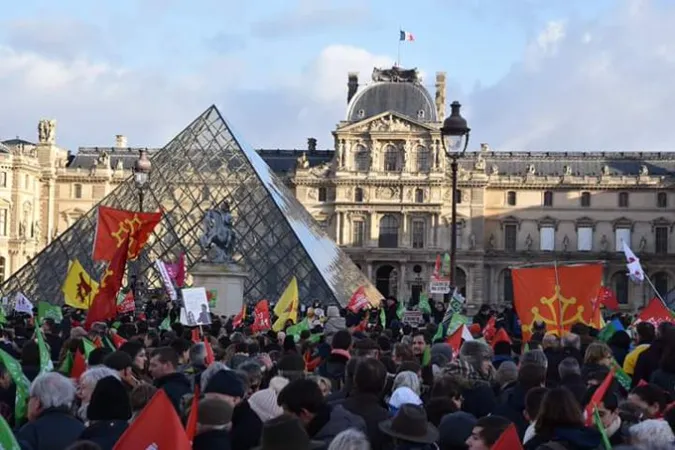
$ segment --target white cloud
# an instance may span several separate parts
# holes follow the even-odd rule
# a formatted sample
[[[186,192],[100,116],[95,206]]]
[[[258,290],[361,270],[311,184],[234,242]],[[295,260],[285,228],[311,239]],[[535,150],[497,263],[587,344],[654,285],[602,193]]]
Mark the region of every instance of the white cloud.
[[[675,128],[671,123],[675,110],[675,50],[671,44],[675,38],[675,5],[669,3],[656,5],[644,0],[633,0],[593,23],[568,22],[564,27],[548,25],[528,48],[521,63],[514,65],[510,73],[493,86],[473,93],[467,105],[475,142],[489,142],[494,148],[510,150],[666,150],[675,148]],[[537,54],[532,58],[532,47],[555,50]]]

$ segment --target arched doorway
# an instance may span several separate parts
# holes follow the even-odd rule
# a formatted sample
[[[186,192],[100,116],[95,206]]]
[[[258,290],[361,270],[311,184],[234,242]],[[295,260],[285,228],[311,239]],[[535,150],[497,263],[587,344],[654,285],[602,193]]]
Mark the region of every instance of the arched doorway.
[[[619,304],[628,304],[628,278],[625,271],[620,271],[613,274],[610,281],[612,290],[613,289]]]
[[[380,293],[386,297],[389,296],[397,296],[398,271],[393,268],[393,266],[386,264],[379,267],[376,272],[376,287]]]

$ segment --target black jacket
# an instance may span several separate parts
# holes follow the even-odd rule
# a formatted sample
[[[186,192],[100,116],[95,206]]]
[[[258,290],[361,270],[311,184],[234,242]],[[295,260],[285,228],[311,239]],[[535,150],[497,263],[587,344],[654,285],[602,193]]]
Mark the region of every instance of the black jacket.
[[[659,368],[661,358],[666,346],[665,341],[658,339],[651,344],[649,348],[642,352],[639,356],[636,363],[632,381],[632,387],[636,387],[639,383],[641,379],[648,383],[653,373]]]
[[[388,410],[383,403],[377,396],[370,394],[353,393],[353,394],[340,403],[347,411],[361,417],[365,421],[368,439],[371,444],[372,450],[376,450],[385,449],[390,443],[390,439],[379,429],[379,423],[390,418]]]
[[[225,430],[210,430],[196,435],[193,441],[193,450],[230,450],[233,448],[231,442],[230,433]]]
[[[258,445],[260,440],[263,426],[262,422],[259,417],[251,408],[248,401],[243,401],[234,408],[232,419],[231,443],[233,450],[248,450]]]
[[[346,367],[349,359],[341,354],[331,353],[319,367],[318,374],[332,381],[333,392],[341,389],[344,382]]]
[[[16,436],[18,441],[22,441],[30,446],[31,450],[62,450],[78,440],[84,429],[84,424],[77,419],[68,410],[57,408],[51,408],[43,411],[36,420],[25,424],[19,431]]]
[[[192,393],[192,389],[190,381],[184,374],[176,372],[169,374],[155,380],[155,386],[159,389],[163,389],[171,401],[180,417],[181,411],[180,407],[182,396]]]
[[[89,425],[83,432],[80,437],[81,440],[86,440],[91,441],[99,445],[102,450],[112,450],[115,444],[126,430],[129,424],[128,421],[120,420],[114,420],[110,421],[97,421]]]
[[[581,375],[573,374],[568,375],[561,379],[560,383],[560,387],[564,387],[574,394],[580,405],[584,405],[584,397],[587,391],[587,386],[583,379]]]
[[[505,391],[502,395],[503,402],[497,405],[493,410],[493,414],[509,419],[516,427],[521,441],[529,425],[524,415],[525,405],[525,397],[527,392],[522,385],[517,383],[514,387]]]

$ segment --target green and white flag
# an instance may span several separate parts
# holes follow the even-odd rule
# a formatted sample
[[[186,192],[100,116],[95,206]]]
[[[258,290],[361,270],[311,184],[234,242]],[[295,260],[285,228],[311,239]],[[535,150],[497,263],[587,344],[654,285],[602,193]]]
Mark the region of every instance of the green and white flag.
[[[418,306],[418,310],[424,314],[431,314],[431,308],[428,297],[426,293],[421,293],[420,296]]]
[[[16,439],[13,432],[8,424],[2,416],[0,416],[0,450],[22,450]]]
[[[40,361],[40,374],[51,372],[54,368],[53,363],[51,359],[51,354],[49,348],[46,343],[44,337],[42,330],[38,329],[36,330]]]
[[[62,312],[60,306],[50,304],[46,302],[38,302],[38,315],[39,323],[42,323],[44,319],[48,318],[53,319],[56,323],[60,323],[63,319]]]
[[[23,373],[20,363],[5,351],[0,348],[0,360],[9,373],[12,380],[16,387],[15,410],[15,422],[19,423],[26,417],[27,411],[27,404],[29,395],[30,383],[26,376]]]

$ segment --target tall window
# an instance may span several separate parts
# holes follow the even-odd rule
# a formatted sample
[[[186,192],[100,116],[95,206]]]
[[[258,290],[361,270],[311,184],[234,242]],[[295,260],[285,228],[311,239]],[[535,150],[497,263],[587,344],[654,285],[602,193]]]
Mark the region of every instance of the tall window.
[[[0,283],[4,282],[5,281],[6,271],[6,261],[5,257],[0,257]]]
[[[665,226],[656,226],[655,229],[655,253],[660,254],[668,254],[668,247],[669,227]]]
[[[358,247],[362,247],[364,243],[365,225],[364,221],[360,220],[357,220],[352,223],[352,245]]]
[[[578,247],[577,250],[580,251],[592,251],[593,243],[593,227],[579,227],[577,233],[578,233],[577,240]]]
[[[321,202],[326,202],[327,200],[327,189],[324,187],[320,187],[318,190],[318,201]]]
[[[82,185],[80,184],[74,184],[73,187],[73,197],[77,199],[78,199],[82,198]]]
[[[555,228],[552,226],[544,226],[540,228],[540,251],[554,251],[555,247]]]
[[[461,204],[462,202],[462,192],[460,189],[456,189],[455,192],[455,196],[454,200],[456,204]]]
[[[614,274],[611,280],[612,287],[616,295],[618,303],[623,304],[628,304],[628,278],[623,270]]]
[[[417,147],[417,170],[424,173],[429,172],[430,168],[430,152],[424,147]]]
[[[7,185],[7,172],[0,172],[0,187],[6,187]]]
[[[554,206],[553,205],[553,192],[551,191],[546,191],[544,192],[543,201],[543,206],[548,207]]]
[[[620,192],[618,196],[618,206],[622,208],[626,208],[629,207],[629,194],[626,192]]]
[[[354,156],[355,160],[355,170],[361,172],[365,172],[369,171],[370,167],[370,157],[369,153],[364,146],[358,146]]]
[[[505,250],[511,252],[515,252],[517,247],[517,224],[505,224],[504,227],[504,246]]]
[[[669,277],[667,273],[663,272],[657,272],[652,276],[652,280],[655,288],[657,292],[661,295],[661,297],[665,299],[669,291]]]
[[[658,194],[657,192],[657,207],[660,208],[666,208],[668,205],[667,193],[663,192],[659,192]]]
[[[359,187],[356,187],[355,190],[354,197],[354,201],[357,202],[363,202],[363,189]]]
[[[415,190],[415,202],[418,203],[423,203],[424,201],[424,193],[422,189],[419,188]]]
[[[398,171],[398,150],[392,145],[388,145],[385,150],[384,157],[384,171],[389,172],[394,172]]]
[[[412,224],[412,248],[424,248],[425,234],[425,222],[422,220],[414,220]]]
[[[516,192],[514,191],[508,191],[507,194],[506,201],[508,206],[516,206],[516,199],[517,201]]]
[[[386,248],[394,248],[398,247],[398,241],[399,221],[394,215],[384,215],[380,221],[379,237],[378,242],[379,247]]]
[[[0,209],[0,236],[7,236],[8,232],[7,228],[8,222],[8,209],[2,208],[4,209]]]
[[[623,252],[623,245],[624,241],[630,248],[631,244],[631,228],[617,228],[615,231],[615,251],[619,252]]]
[[[582,192],[581,195],[580,201],[581,207],[590,207],[591,205],[591,196],[589,192]]]

